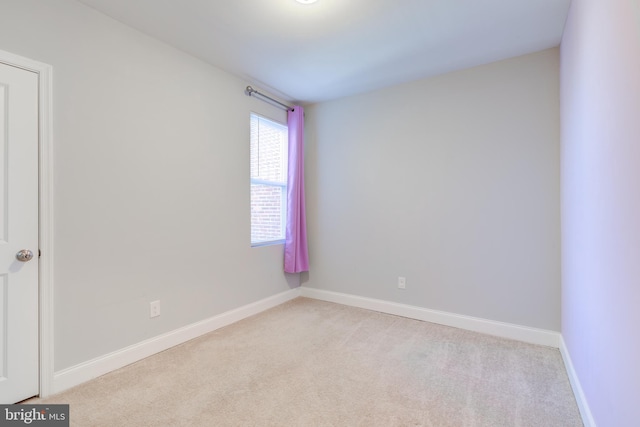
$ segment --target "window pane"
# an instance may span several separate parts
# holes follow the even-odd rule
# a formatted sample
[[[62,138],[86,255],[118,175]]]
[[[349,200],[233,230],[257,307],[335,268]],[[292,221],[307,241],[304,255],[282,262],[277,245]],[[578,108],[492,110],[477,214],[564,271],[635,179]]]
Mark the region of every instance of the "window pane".
[[[251,184],[251,239],[252,243],[280,240],[284,239],[283,223],[286,192],[283,187],[259,184]]]
[[[286,182],[287,166],[286,159],[287,131],[287,127],[252,114],[251,119],[251,177],[258,179],[279,182]]]

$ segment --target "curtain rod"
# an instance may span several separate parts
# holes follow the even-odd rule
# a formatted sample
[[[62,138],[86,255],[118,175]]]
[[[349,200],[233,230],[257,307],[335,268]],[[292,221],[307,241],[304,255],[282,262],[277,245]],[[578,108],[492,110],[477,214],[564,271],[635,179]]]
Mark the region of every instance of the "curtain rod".
[[[244,93],[248,96],[256,96],[260,97],[264,100],[273,104],[285,110],[289,111],[293,111],[294,109],[293,107],[286,104],[280,102],[252,88],[251,86],[247,86]]]

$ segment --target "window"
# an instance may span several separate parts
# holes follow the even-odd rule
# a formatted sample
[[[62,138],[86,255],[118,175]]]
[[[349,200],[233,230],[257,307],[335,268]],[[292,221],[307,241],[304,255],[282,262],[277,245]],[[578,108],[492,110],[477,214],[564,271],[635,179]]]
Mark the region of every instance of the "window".
[[[251,132],[250,145],[251,201],[251,246],[284,242],[286,221],[287,187],[287,160],[288,130],[287,126],[251,113],[250,122]]]

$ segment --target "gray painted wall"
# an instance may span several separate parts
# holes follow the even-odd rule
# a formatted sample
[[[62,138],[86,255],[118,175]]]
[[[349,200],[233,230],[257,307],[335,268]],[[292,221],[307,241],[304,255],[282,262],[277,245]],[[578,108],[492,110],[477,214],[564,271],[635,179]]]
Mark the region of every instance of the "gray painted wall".
[[[307,107],[307,194],[310,241],[310,273],[302,277],[304,286],[409,304],[422,307],[556,331],[560,330],[559,131],[559,49],[550,50],[365,94]],[[406,291],[397,289],[397,276],[407,277]]]
[[[623,427],[637,426],[640,418],[640,367],[640,342],[638,338],[640,289],[640,91],[640,3],[620,0],[602,2],[583,0],[573,0],[563,39],[561,52],[562,114],[562,334],[593,418],[593,425]]]
[[[53,65],[54,79],[54,168],[55,262],[54,266],[55,370],[60,370],[206,318],[298,286],[298,276],[285,277],[282,271],[282,246],[250,249],[249,164],[249,115],[251,110],[280,121],[285,120],[284,112],[243,94],[245,82],[120,24],[76,2],[67,0],[0,0],[0,49]],[[149,301],[160,299],[163,312],[159,318],[149,319]]]

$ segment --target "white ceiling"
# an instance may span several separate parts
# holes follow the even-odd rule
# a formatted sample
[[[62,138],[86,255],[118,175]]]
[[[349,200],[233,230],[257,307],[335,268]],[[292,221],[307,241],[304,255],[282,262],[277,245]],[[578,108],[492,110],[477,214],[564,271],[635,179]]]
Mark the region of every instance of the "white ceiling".
[[[249,81],[257,88],[273,93],[287,100],[307,103],[327,100],[537,51],[559,45],[570,0],[321,0],[311,5],[302,5],[292,0],[81,0],[80,1],[120,21]]]

